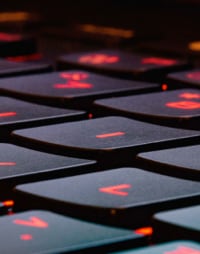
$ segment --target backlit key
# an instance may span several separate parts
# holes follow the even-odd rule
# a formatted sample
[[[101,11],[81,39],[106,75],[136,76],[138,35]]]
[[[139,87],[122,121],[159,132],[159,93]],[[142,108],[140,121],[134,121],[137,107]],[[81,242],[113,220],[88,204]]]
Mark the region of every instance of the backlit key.
[[[122,95],[139,92],[149,91],[159,89],[159,85],[157,84],[135,81],[124,81],[117,79],[102,76],[83,71],[65,71],[61,72],[55,72],[46,74],[34,75],[29,75],[25,77],[10,78],[2,79],[0,83],[0,90],[4,93],[15,96],[20,96],[24,99],[38,100],[41,104],[41,97],[43,103],[49,103],[62,105],[66,105],[66,104],[71,106],[75,104],[81,108],[86,107],[87,104],[93,100],[98,98],[102,98],[115,95]]]
[[[131,227],[140,227],[144,225],[150,225],[152,213],[159,211],[176,207],[182,207],[189,203],[194,204],[198,204],[200,196],[200,182],[189,181],[153,173],[136,168],[120,168],[96,173],[92,173],[71,177],[20,185],[16,187],[18,205],[23,207],[27,206],[26,200],[29,200],[30,208],[48,208],[58,212],[109,224]]]
[[[196,89],[178,89],[178,90],[145,94],[146,95],[136,95],[128,96],[117,98],[112,98],[97,100],[94,104],[102,109],[109,110],[112,112],[116,112],[121,115],[135,118],[136,117],[141,120],[148,121],[164,125],[169,125],[181,128],[199,129],[200,109],[200,90]]]
[[[158,213],[153,217],[154,221],[153,220],[154,230],[154,237],[156,241],[164,240],[185,239],[187,239],[199,241],[200,233],[200,220],[199,216],[200,212],[200,205],[196,205],[198,206],[191,206],[174,210],[171,210],[163,212]]]
[[[160,173],[165,173],[169,175],[172,175],[200,181],[200,167],[199,169],[200,161],[200,156],[199,158],[200,150],[200,145],[195,145],[193,146],[188,146],[176,148],[167,149],[139,154],[137,157],[146,167],[146,168],[150,168],[151,170],[156,171]]]
[[[2,129],[8,130],[21,127],[29,126],[30,123],[35,125],[40,123],[56,122],[63,119],[64,120],[80,119],[80,117],[84,115],[84,112],[73,110],[44,106],[10,98],[1,96],[0,99],[0,126]],[[0,135],[2,137],[4,135]]]
[[[169,86],[185,86],[189,88],[190,87],[195,87],[199,88],[200,86],[200,69],[195,69],[191,70],[172,73],[167,76]]]
[[[199,132],[190,130],[182,130],[155,125],[137,121],[121,117],[103,117],[105,118],[100,118],[70,123],[66,123],[26,129],[15,131],[12,134],[16,142],[22,142],[30,145],[39,144],[41,148],[49,150],[53,152],[55,151],[63,154],[88,158],[93,158],[113,160],[124,160],[130,156],[133,158],[134,154],[140,151],[145,151],[156,147],[167,147],[174,144],[180,145],[182,143],[191,141],[199,136]]]
[[[87,160],[70,157],[55,155],[41,152],[9,144],[1,143],[0,146],[0,184],[7,185],[15,185],[18,183],[50,178],[54,177],[58,177],[59,174],[67,175],[76,174],[82,172],[87,172],[91,166],[96,162]],[[1,196],[5,193],[1,193]]]
[[[58,67],[61,69],[68,69],[79,68],[83,69],[90,70],[113,76],[138,79],[142,79],[159,80],[164,75],[173,70],[185,69],[187,67],[187,63],[173,58],[160,57],[152,55],[142,55],[120,51],[114,50],[102,50],[94,52],[85,52],[76,53],[60,56],[58,60]]]
[[[150,246],[137,249],[127,250],[117,252],[113,252],[113,254],[199,254],[200,252],[200,244],[197,242],[190,241],[186,241],[180,240],[181,241],[176,241],[158,244],[159,245]]]
[[[81,253],[92,249],[93,252],[100,251],[103,253],[107,253],[107,251],[113,251],[117,249],[122,249],[127,246],[132,247],[137,247],[145,244],[145,237],[141,235],[136,234],[131,230],[109,227],[92,223],[82,221],[63,216],[53,213],[45,211],[37,211],[30,211],[14,214],[16,215],[2,216],[0,219],[1,226],[0,231],[1,236],[0,243],[0,253],[20,253],[24,254],[43,253],[47,254],[58,253],[70,253],[79,251]],[[11,243],[13,244],[8,244],[8,236]]]

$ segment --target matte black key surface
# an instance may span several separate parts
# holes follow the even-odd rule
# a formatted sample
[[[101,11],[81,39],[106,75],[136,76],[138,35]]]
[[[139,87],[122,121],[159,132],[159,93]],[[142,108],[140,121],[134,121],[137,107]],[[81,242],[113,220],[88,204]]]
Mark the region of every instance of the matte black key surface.
[[[93,248],[94,252],[98,248],[98,250],[107,251],[115,250],[115,244],[120,249],[126,246],[137,246],[140,244],[144,244],[144,237],[134,234],[132,230],[119,229],[86,222],[73,219],[45,211],[29,211],[9,216],[4,216],[0,218],[0,222],[1,226],[0,231],[1,236],[0,243],[0,253],[14,253],[29,254],[38,253],[53,254],[60,253],[71,253],[75,251],[79,251],[82,252]],[[7,241],[9,236],[9,242]]]
[[[93,100],[97,98],[102,98],[110,96],[128,94],[141,91],[147,91],[155,89],[160,86],[157,84],[134,81],[127,81],[116,79],[111,78],[82,71],[64,71],[62,72],[56,72],[44,74],[35,75],[31,75],[23,77],[11,78],[2,79],[0,83],[0,90],[10,95],[20,95],[24,98],[38,99],[44,102],[64,104],[69,103],[69,104],[77,100],[79,107],[84,107],[88,100]]]
[[[71,120],[74,116],[74,119],[78,118],[85,113],[80,111],[51,107],[47,106],[43,106],[36,104],[31,103],[22,101],[7,97],[0,97],[0,127],[4,127],[2,128],[8,127],[13,129],[14,128],[19,127],[28,126],[29,123],[41,123],[45,121],[47,123],[48,121],[51,122],[57,121],[63,119],[69,119]]]
[[[86,171],[87,166],[94,164],[94,161],[92,161],[70,157],[55,155],[41,152],[34,150],[28,149],[14,145],[1,143],[0,146],[0,184],[6,184],[11,185],[16,184],[21,182],[25,182],[42,179],[46,179],[54,177],[58,177],[59,174],[68,175],[75,174]]]
[[[193,87],[200,88],[200,69],[193,69],[191,70],[172,73],[167,75],[168,84],[172,86],[178,86],[176,85],[182,86]]]
[[[52,71],[52,67],[50,64],[46,63],[24,63],[9,61],[2,59],[0,59],[0,77],[6,77],[22,75],[29,74],[40,73]]]
[[[37,47],[36,42],[36,38],[34,38],[34,36],[17,33],[10,33],[0,31],[0,56],[3,57],[20,55],[29,54],[35,52]]]
[[[198,242],[188,241],[178,240],[180,241],[176,241],[170,242],[157,244],[157,245],[140,248],[129,250],[122,251],[116,252],[111,252],[114,254],[199,254],[200,252],[200,245]]]
[[[129,96],[117,98],[104,99],[96,101],[95,104],[104,108],[109,109],[124,115],[133,117],[138,117],[139,119],[151,121],[160,124],[174,125],[181,128],[193,128],[199,130],[200,126],[199,122],[200,118],[200,90],[196,89],[178,89],[178,90],[145,94],[146,95],[141,95]]]
[[[154,221],[155,239],[159,240],[163,239],[167,240],[182,239],[189,239],[199,241],[200,239],[200,205],[196,205],[198,206],[192,206],[184,208],[162,212],[161,212],[153,216]]]
[[[199,137],[199,131],[182,130],[154,125],[121,117],[103,117],[105,118],[100,118],[69,123],[58,124],[41,127],[31,128],[15,131],[11,135],[19,142],[28,143],[34,145],[35,143],[40,144],[40,147],[46,149],[55,150],[60,153],[90,158],[112,159],[112,158],[124,160],[128,153],[132,158],[136,152],[150,150],[154,147],[161,147],[175,144],[178,145],[185,141],[189,141]]]
[[[199,158],[200,150],[200,145],[193,145],[195,146],[190,146],[175,148],[161,150],[139,154],[137,157],[141,162],[146,165],[146,167],[153,171],[156,171],[160,173],[165,173],[169,175],[174,175],[180,177],[184,177],[186,178],[200,181],[200,167],[199,169],[200,161],[200,156]]]
[[[172,70],[177,70],[186,68],[187,63],[176,59],[161,57],[150,55],[141,55],[133,53],[114,50],[99,50],[101,51],[87,52],[73,53],[66,55],[60,56],[58,60],[58,67],[61,69],[67,69],[80,68],[90,70],[94,70],[102,73],[120,77],[125,77],[142,79],[151,77],[151,79],[158,80],[160,76],[169,72]]]
[[[127,226],[133,226],[149,225],[151,216],[154,212],[177,207],[182,207],[188,204],[198,204],[200,200],[200,183],[192,181],[179,179],[150,172],[135,168],[120,168],[117,169],[71,177],[27,184],[17,186],[16,189],[18,196],[18,201],[23,207],[23,200],[28,199],[30,204],[30,198],[33,207],[39,208],[47,207],[55,211],[68,214],[79,217],[85,217],[96,221],[100,221],[104,223]]]

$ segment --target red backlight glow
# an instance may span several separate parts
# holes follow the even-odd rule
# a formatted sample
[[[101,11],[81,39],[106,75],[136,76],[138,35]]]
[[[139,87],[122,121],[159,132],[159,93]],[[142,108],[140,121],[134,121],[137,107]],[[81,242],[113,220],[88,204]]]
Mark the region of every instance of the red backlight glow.
[[[7,41],[5,42],[17,41],[21,39],[21,35],[17,34],[12,34],[0,32],[0,41]]]
[[[64,84],[54,84],[54,88],[59,89],[89,89],[93,87],[93,85],[89,83],[83,83],[71,80],[66,83]]]
[[[82,80],[86,79],[90,76],[86,73],[82,72],[75,72],[71,73],[67,72],[62,72],[61,74],[60,72],[60,77],[66,79],[79,81]]]
[[[8,117],[15,116],[18,114],[15,112],[2,112],[1,114],[0,112],[0,117]]]
[[[200,99],[200,93],[181,93],[179,96],[179,97],[187,99]]]
[[[79,60],[80,63],[88,63],[96,65],[101,64],[111,64],[119,62],[119,56],[114,55],[100,54],[88,54],[90,55],[85,55],[80,57]]]
[[[142,64],[151,64],[165,66],[169,66],[177,63],[177,61],[173,59],[169,59],[157,57],[146,57],[148,58],[143,58],[142,60]]]
[[[28,241],[33,239],[33,236],[30,234],[22,234],[21,236],[20,234],[20,239],[24,241]]]
[[[194,71],[196,72],[191,72],[186,74],[186,76],[188,79],[199,80],[200,80],[200,71]]]
[[[170,102],[166,103],[166,106],[171,108],[182,109],[187,110],[200,109],[200,102],[186,101],[179,101],[175,102]]]
[[[151,227],[142,227],[144,228],[139,228],[135,230],[134,229],[134,233],[138,234],[142,234],[143,235],[149,236],[153,234],[153,228]]]

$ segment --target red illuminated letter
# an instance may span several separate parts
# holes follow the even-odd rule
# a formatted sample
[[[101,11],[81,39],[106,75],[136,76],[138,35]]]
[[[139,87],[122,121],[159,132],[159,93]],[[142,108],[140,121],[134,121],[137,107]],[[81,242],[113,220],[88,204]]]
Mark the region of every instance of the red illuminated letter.
[[[166,66],[172,65],[176,63],[176,60],[172,59],[161,58],[157,57],[149,57],[147,58],[143,58],[142,60],[142,64],[153,64],[157,65]]]
[[[125,132],[113,132],[111,133],[107,133],[96,135],[96,138],[107,138],[112,137],[125,135]]]
[[[181,93],[179,96],[179,97],[187,99],[200,99],[200,93]]]
[[[119,185],[110,186],[99,188],[100,193],[101,192],[104,192],[109,194],[121,196],[127,196],[128,194],[128,192],[122,191],[120,190],[124,189],[131,188],[131,185],[129,184],[121,184]]]
[[[186,101],[180,101],[176,102],[170,102],[166,103],[166,106],[171,108],[182,109],[187,110],[200,109],[200,102]]]
[[[16,219],[12,222],[15,224],[21,225],[24,226],[33,227],[42,228],[46,228],[48,227],[48,223],[44,221],[37,217],[33,217],[35,216],[29,218],[31,219],[28,220]]]
[[[88,54],[90,55],[86,55],[79,58],[79,62],[82,63],[89,63],[97,65],[100,64],[110,64],[114,63],[119,62],[119,57],[114,55],[98,54]]]

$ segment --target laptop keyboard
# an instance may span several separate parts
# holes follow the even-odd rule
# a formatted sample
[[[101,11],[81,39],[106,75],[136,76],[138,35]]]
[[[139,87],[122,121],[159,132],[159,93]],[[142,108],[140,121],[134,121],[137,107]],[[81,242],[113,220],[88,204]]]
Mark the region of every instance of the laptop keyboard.
[[[200,76],[199,65],[195,57],[191,59],[191,52],[185,48],[180,50],[185,57],[178,57],[174,49],[166,51],[165,44],[155,39],[145,44],[143,40],[135,48],[128,46],[94,48],[94,38],[91,34],[91,48],[87,45],[83,47],[84,41],[78,41],[74,50],[68,50],[75,41],[64,36],[60,38],[53,38],[47,34],[55,31],[44,28],[40,48],[37,43],[41,38],[2,31],[0,35],[0,131],[0,191],[0,253],[42,253],[46,254],[67,253],[160,254],[200,254],[200,172],[199,168],[200,136]],[[64,45],[59,51],[57,45]],[[110,33],[116,30],[104,30]]]

